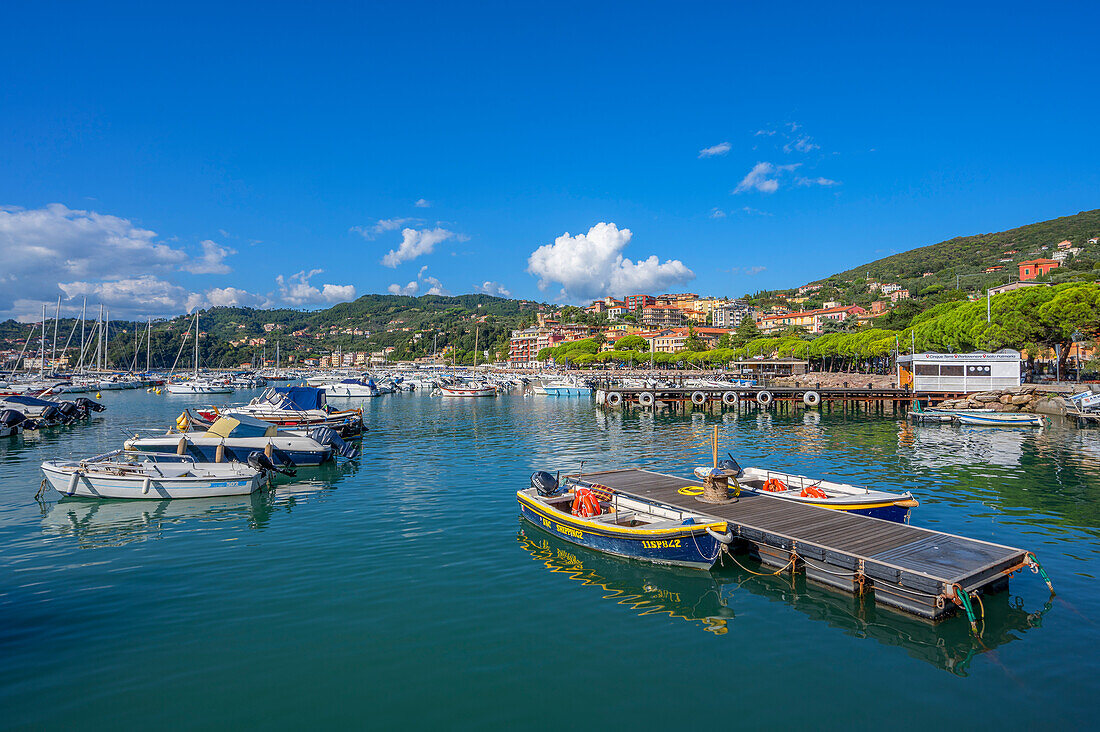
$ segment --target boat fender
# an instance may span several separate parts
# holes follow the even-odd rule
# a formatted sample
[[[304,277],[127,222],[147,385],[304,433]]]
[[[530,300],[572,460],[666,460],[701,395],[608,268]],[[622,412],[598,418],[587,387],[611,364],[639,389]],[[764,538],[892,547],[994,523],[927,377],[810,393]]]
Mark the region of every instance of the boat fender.
[[[727,406],[733,406],[737,401],[737,396],[736,392],[732,391],[728,391],[723,393],[722,398],[722,403]]]
[[[622,402],[622,397],[621,393],[612,391],[608,393],[606,399],[607,404],[611,406],[619,406]]]
[[[184,435],[180,439],[177,445],[177,455],[183,456],[186,451],[187,439]]]
[[[148,495],[151,485],[151,478],[147,476],[144,479],[142,487],[142,495]]]
[[[800,496],[804,498],[829,499],[828,495],[822,490],[814,486],[808,486],[802,490]]]
[[[815,391],[808,391],[804,393],[803,398],[804,405],[812,407],[820,405],[821,401],[821,398],[819,393]]]
[[[773,397],[771,393],[766,390],[762,390],[756,394],[755,398],[758,404],[762,406],[767,406],[773,401]]]
[[[82,474],[80,471],[74,471],[70,477],[67,489],[67,495],[72,496],[75,492],[80,478]]]
[[[728,531],[724,534],[720,534],[708,527],[705,527],[705,532],[717,541],[725,545],[731,544],[733,540],[733,535],[731,531]]]
[[[654,395],[649,392],[644,392],[639,395],[638,400],[640,405],[644,407],[648,407],[653,406],[654,402]]]
[[[694,405],[699,406],[703,405],[707,399],[706,395],[700,391],[694,391],[691,396],[691,400]]]
[[[785,483],[776,478],[771,478],[766,480],[763,486],[763,490],[769,492],[782,492],[788,489]]]
[[[220,463],[224,462],[225,454],[225,446],[223,441],[218,444],[216,448],[215,457],[215,463]]]

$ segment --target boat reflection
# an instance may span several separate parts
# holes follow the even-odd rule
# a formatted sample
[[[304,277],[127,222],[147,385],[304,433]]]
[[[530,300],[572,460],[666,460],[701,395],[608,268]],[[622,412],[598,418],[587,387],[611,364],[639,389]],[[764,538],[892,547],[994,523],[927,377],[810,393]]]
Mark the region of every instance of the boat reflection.
[[[250,495],[188,499],[140,500],[123,500],[65,497],[55,502],[43,502],[42,529],[47,536],[73,537],[81,548],[116,546],[162,538],[173,530],[192,530],[198,522],[208,525],[212,522],[231,527],[259,530],[267,526],[272,516],[278,512],[289,512],[295,505],[330,491],[342,480],[358,471],[358,462],[343,461],[338,464],[328,464],[315,468],[301,469],[295,478],[278,477],[270,488],[265,488]]]
[[[802,575],[759,576],[728,562],[724,568],[709,572],[663,567],[621,559],[570,544],[524,520],[517,538],[523,548],[551,571],[564,573],[586,585],[598,586],[610,593],[604,597],[637,610],[639,614],[662,613],[691,622],[710,632],[723,636],[732,628],[735,614],[730,605],[746,593],[784,604],[855,637],[873,639],[885,645],[900,647],[911,656],[959,676],[967,676],[972,658],[1016,639],[1022,633],[1041,624],[1043,615],[1052,607],[1049,602],[1037,613],[1026,612],[1021,600],[1004,591],[984,597],[985,619],[981,639],[971,636],[967,622],[958,616],[936,624],[876,606],[871,598],[864,600],[807,582]]]

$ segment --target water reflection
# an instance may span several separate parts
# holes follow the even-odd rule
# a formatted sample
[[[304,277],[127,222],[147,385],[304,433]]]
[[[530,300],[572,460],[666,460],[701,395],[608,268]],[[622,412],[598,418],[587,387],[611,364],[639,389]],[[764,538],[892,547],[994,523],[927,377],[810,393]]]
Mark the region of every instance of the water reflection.
[[[725,636],[734,627],[735,613],[731,606],[742,592],[781,603],[854,637],[873,639],[884,645],[900,647],[911,656],[958,676],[967,676],[973,658],[1018,638],[1019,634],[1041,625],[1042,617],[1051,607],[1049,601],[1039,612],[1026,612],[1020,599],[1005,591],[986,596],[984,628],[980,639],[972,636],[964,619],[957,617],[936,624],[879,607],[870,599],[864,600],[807,582],[803,576],[758,576],[733,565],[709,572],[657,566],[614,557],[570,544],[522,519],[517,539],[525,551],[552,572],[560,572],[585,585],[598,586],[607,592],[605,598],[634,609],[640,615],[660,613],[696,624],[707,632]]]
[[[45,535],[75,538],[80,548],[115,546],[163,538],[171,529],[195,530],[201,525],[207,529],[211,524],[253,530],[263,529],[278,511],[285,512],[296,504],[332,489],[342,480],[357,473],[360,467],[354,460],[301,470],[295,478],[280,477],[271,487],[246,496],[155,500],[123,500],[65,497],[55,502],[42,502],[42,530]]]

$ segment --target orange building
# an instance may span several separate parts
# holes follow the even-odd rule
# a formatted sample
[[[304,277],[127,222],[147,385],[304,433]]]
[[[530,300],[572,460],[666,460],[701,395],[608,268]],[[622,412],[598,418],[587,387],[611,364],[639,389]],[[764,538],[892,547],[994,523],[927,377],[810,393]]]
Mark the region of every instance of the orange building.
[[[1024,261],[1019,264],[1019,279],[1022,281],[1032,280],[1041,275],[1046,275],[1052,270],[1059,267],[1059,262],[1052,259],[1045,259],[1041,258],[1039,259]]]

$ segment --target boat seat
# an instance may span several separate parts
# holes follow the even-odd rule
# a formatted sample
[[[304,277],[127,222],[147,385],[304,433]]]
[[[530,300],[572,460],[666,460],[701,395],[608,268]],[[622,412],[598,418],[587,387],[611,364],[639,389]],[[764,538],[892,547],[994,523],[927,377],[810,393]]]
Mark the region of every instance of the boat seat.
[[[668,520],[649,524],[640,528],[651,529],[668,529],[684,527],[683,520]],[[697,521],[695,525],[698,526],[703,525],[702,522]]]

